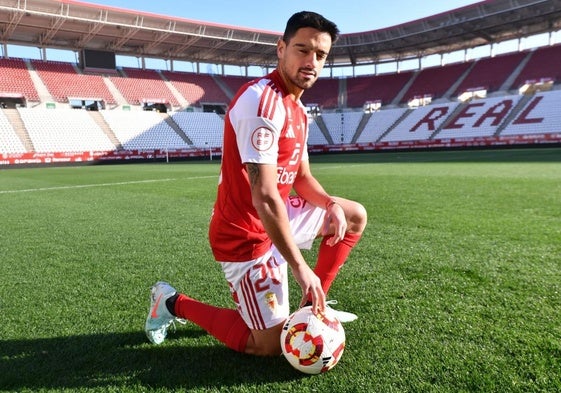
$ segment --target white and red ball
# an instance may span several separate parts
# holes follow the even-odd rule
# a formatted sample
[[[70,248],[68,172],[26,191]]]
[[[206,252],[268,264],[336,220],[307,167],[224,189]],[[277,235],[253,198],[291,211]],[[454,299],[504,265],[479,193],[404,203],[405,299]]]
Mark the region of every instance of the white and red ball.
[[[325,312],[316,315],[312,312],[311,305],[299,309],[289,316],[282,329],[280,340],[283,355],[294,368],[304,373],[311,374],[323,373],[333,368],[339,361],[343,353],[345,345],[345,333],[342,325],[328,307]]]

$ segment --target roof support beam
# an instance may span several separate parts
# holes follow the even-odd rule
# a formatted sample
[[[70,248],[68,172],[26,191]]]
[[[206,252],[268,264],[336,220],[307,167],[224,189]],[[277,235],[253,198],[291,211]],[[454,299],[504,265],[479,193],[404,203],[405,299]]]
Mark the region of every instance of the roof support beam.
[[[69,12],[69,6],[61,3],[60,11],[58,15],[53,15],[51,19],[51,23],[50,24],[49,29],[40,35],[39,42],[40,46],[44,46],[49,44],[53,38],[63,25],[67,16]]]
[[[7,41],[15,30],[16,29],[24,14],[23,12],[19,11],[15,11],[10,13],[10,18],[8,23],[5,29],[1,31],[0,32],[0,40],[3,41]]]

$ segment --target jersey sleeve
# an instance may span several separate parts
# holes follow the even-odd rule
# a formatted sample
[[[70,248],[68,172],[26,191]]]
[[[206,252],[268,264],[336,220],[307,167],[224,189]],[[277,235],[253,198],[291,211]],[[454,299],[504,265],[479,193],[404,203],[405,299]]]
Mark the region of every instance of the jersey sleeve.
[[[258,85],[254,85],[242,94],[230,110],[230,120],[236,136],[237,145],[242,163],[277,164],[278,144],[284,121],[282,101],[272,89]]]

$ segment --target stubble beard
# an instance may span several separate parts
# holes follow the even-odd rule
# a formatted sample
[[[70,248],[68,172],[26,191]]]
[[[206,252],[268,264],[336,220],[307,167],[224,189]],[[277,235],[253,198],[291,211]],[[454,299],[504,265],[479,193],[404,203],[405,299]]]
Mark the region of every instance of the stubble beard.
[[[286,67],[280,66],[281,70],[287,80],[293,85],[300,89],[304,90],[308,90],[313,86],[317,79],[317,73],[312,79],[301,77],[300,74],[301,71],[310,71],[307,69],[303,69],[301,68],[296,71],[295,75],[291,75]]]
[[[314,76],[312,79],[300,77],[300,73],[302,70],[300,69],[295,77],[291,80],[295,85],[304,90],[310,89],[315,83],[317,79],[317,76]]]

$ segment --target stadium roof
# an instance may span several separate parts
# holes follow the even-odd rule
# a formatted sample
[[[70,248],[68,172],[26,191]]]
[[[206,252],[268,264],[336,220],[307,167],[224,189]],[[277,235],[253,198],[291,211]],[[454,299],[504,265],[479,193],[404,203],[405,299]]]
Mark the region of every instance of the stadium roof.
[[[72,50],[90,49],[110,51],[123,55],[226,65],[271,67],[276,65],[276,43],[282,32],[259,30],[173,17],[70,0],[0,0],[0,43]],[[408,59],[449,52],[560,30],[561,26],[561,0],[488,0],[425,18],[382,29],[342,35],[333,48],[328,61],[330,67],[354,66]]]

